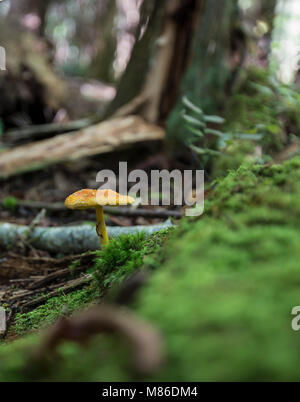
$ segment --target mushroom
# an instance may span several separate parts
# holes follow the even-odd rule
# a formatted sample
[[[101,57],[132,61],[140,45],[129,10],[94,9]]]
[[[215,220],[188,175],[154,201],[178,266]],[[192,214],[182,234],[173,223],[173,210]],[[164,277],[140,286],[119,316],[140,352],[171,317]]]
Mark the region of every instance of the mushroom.
[[[82,189],[72,194],[66,198],[65,202],[65,206],[70,209],[74,209],[83,210],[91,208],[95,208],[96,210],[97,225],[96,228],[97,233],[100,239],[100,245],[107,245],[109,242],[109,240],[106,228],[103,210],[103,206],[107,205],[112,206],[130,205],[134,203],[135,199],[129,196],[121,195],[114,191],[110,189],[99,190],[87,189]]]

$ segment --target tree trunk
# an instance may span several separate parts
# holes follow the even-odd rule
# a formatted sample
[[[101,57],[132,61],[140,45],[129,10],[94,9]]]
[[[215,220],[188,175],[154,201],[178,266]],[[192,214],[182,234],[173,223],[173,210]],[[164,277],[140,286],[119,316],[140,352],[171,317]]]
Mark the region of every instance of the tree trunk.
[[[138,39],[134,47],[131,59],[120,82],[116,98],[109,107],[106,115],[107,117],[139,96],[140,102],[135,103],[136,111],[149,122],[163,122],[176,101],[180,84],[188,63],[191,46],[201,7],[203,0],[167,0],[162,3],[160,0],[145,0],[143,5],[141,22],[137,34]],[[149,16],[146,31],[142,34],[146,22]]]
[[[99,22],[97,23],[101,24],[101,32],[98,39],[98,52],[94,59],[91,69],[92,76],[95,78],[105,82],[110,83],[114,81],[112,64],[113,66],[114,57],[116,50],[116,45],[117,43],[115,33],[113,30],[114,20],[116,16],[117,9],[116,4],[116,0],[108,0],[106,6],[106,10],[105,15],[102,15]]]
[[[193,53],[192,62],[182,82],[181,89],[181,96],[187,95],[194,102],[202,107],[206,113],[214,112],[220,108],[225,101],[226,97],[226,89],[228,82],[237,66],[230,59],[233,45],[234,37],[238,29],[236,22],[238,22],[238,8],[236,0],[206,0],[195,39]],[[168,137],[170,141],[176,143],[176,141],[183,133],[185,129],[180,114],[182,107],[181,99],[180,97],[168,120]]]

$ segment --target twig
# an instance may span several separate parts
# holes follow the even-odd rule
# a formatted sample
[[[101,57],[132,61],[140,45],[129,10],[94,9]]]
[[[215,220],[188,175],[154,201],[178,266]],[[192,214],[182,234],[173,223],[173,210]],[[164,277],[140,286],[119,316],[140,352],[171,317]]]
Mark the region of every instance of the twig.
[[[86,277],[70,281],[65,285],[56,290],[53,291],[46,294],[35,299],[22,304],[22,307],[25,308],[36,306],[43,303],[50,298],[54,297],[62,293],[67,293],[79,287],[89,283],[93,280],[91,275],[84,276]]]
[[[87,127],[93,123],[93,119],[80,119],[82,120],[73,121],[65,123],[57,123],[38,125],[30,126],[15,130],[11,130],[5,133],[5,136],[7,140],[12,142],[16,142],[33,138],[41,138],[46,136],[50,134],[54,134],[58,133],[69,132],[74,130],[78,130]]]
[[[76,272],[80,272],[86,269],[86,267],[79,266],[81,267],[75,267],[72,271],[68,268],[57,271],[50,274],[42,278],[35,281],[27,287],[29,288],[27,289],[36,289],[49,283],[59,278],[62,278],[66,276]]]
[[[37,290],[29,290],[31,291],[24,290],[19,292],[11,297],[6,301],[11,305],[17,301],[23,301],[21,300],[35,295],[36,294],[41,293],[46,290],[45,288],[41,288]]]
[[[171,217],[180,218],[184,215],[182,211],[171,210],[163,209],[149,209],[131,208],[121,207],[123,208],[115,207],[104,207],[104,211],[108,214],[120,216],[139,217],[139,216],[153,218],[166,218]],[[19,200],[18,205],[26,208],[33,209],[46,209],[50,211],[61,211],[72,212],[72,210],[67,210],[63,203],[51,203],[35,201],[23,200]]]

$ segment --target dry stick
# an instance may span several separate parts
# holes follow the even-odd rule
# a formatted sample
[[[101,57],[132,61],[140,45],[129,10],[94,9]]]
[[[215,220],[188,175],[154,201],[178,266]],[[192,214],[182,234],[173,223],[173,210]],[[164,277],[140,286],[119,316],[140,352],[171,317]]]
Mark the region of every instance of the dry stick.
[[[41,289],[26,291],[28,290],[25,290],[21,292],[17,292],[17,294],[13,293],[13,297],[12,295],[8,300],[8,304],[12,304],[17,301],[23,301],[21,300],[35,295],[36,294],[38,294],[44,291],[46,291],[46,288],[39,288]]]
[[[68,268],[57,271],[50,274],[42,278],[35,281],[27,287],[32,290],[39,288],[59,278],[62,278],[70,274],[77,272],[85,271],[86,267],[75,267],[72,271]]]
[[[153,218],[166,218],[171,217],[180,218],[184,215],[182,211],[171,210],[163,209],[147,209],[131,208],[121,207],[123,208],[115,207],[104,207],[104,211],[108,214],[116,215],[121,216],[138,217],[139,216]],[[19,200],[17,205],[24,207],[32,209],[46,209],[50,211],[66,211],[66,206],[62,203],[50,203],[44,202],[23,200]]]
[[[80,266],[74,268],[71,272],[69,268],[61,269],[39,279],[26,279],[12,280],[9,282],[13,282],[20,281],[18,282],[27,281],[33,282],[26,288],[30,290],[25,290],[22,292],[17,294],[10,297],[9,301],[10,303],[27,298],[35,294],[40,293],[46,290],[44,286],[57,279],[61,279],[71,274],[80,272],[85,271],[86,267]],[[60,283],[52,287],[62,288],[64,286]]]
[[[38,289],[26,290],[25,290],[14,295],[9,298],[8,301],[10,303],[22,300],[22,299],[27,298],[36,294],[41,293],[47,290],[46,287],[39,287]],[[61,291],[65,291],[65,289],[69,290],[69,286],[71,289],[74,285],[75,287],[79,286],[90,278],[90,276],[89,275],[84,278],[79,278],[70,281],[65,284],[60,283],[55,285],[50,286],[51,289],[56,288],[60,290]],[[46,297],[46,300],[51,294],[51,298],[54,291],[53,291],[34,300],[32,301],[43,299]]]
[[[15,130],[11,130],[5,133],[6,140],[13,142],[23,140],[30,139],[33,137],[41,137],[45,136],[49,134],[54,134],[64,132],[72,131],[82,129],[92,124],[94,119],[82,119],[65,123],[53,123],[40,125],[36,125],[22,128]]]
[[[37,280],[33,278],[24,278],[22,279],[12,279],[8,281],[11,283],[19,283],[32,282]]]
[[[163,345],[162,339],[160,333],[149,323],[142,320],[127,309],[108,305],[102,305],[74,316],[70,319],[62,318],[47,332],[43,341],[39,348],[35,351],[35,356],[40,359],[44,359],[45,355],[50,352],[54,353],[59,345],[65,341],[74,341],[80,344],[84,344],[92,337],[100,333],[115,333],[121,335],[131,348],[132,353],[133,367],[138,374],[146,376],[154,374],[161,366],[164,360]]]
[[[36,306],[43,303],[44,302],[50,298],[54,297],[62,293],[67,293],[83,285],[90,283],[92,280],[92,276],[88,275],[88,276],[74,280],[71,281],[66,284],[58,289],[48,293],[47,295],[44,295],[21,305],[23,306],[21,307],[26,308]]]
[[[41,279],[50,274],[66,269],[65,267],[69,267],[72,263],[76,262],[76,266],[72,271],[78,272],[84,269],[92,264],[95,254],[92,252],[87,252],[82,255],[74,255],[58,259],[47,257],[25,257],[11,252],[7,253],[5,261],[0,261],[1,268],[0,271],[0,279],[9,279],[9,283],[19,283],[24,284],[28,282],[34,282]],[[71,272],[69,269],[69,273],[71,277]]]

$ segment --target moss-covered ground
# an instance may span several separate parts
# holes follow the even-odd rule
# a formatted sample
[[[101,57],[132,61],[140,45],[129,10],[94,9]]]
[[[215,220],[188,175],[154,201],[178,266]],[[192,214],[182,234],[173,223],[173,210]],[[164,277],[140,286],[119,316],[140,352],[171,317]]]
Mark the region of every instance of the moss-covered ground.
[[[154,270],[149,282],[140,292],[138,298],[130,307],[139,315],[147,319],[163,333],[167,356],[165,365],[151,380],[190,381],[209,380],[300,380],[300,335],[291,328],[291,309],[300,303],[299,289],[300,285],[300,247],[300,157],[280,165],[267,166],[246,164],[214,183],[214,188],[206,203],[205,214],[200,218],[191,220],[185,219],[174,232],[159,234],[151,238],[136,237],[122,238],[98,255],[94,266],[95,278],[94,287],[104,294],[106,289],[118,284],[133,271],[146,266]],[[30,352],[38,342],[40,335],[36,334],[0,347],[0,380],[81,380],[102,381],[133,380],[133,376],[128,368],[128,351],[117,337],[107,336],[96,337],[85,349],[68,342],[59,349],[61,359],[50,359],[44,369],[29,364]],[[25,329],[36,328],[43,321],[22,321],[19,316],[19,325]],[[41,312],[46,305],[36,310]]]
[[[94,262],[88,271],[94,276],[94,280],[92,284],[80,290],[76,290],[68,294],[63,293],[56,297],[51,298],[44,304],[26,313],[18,313],[15,318],[13,327],[11,332],[15,335],[22,335],[36,330],[49,325],[56,321],[61,315],[68,316],[77,311],[97,302],[112,289],[117,288],[122,282],[139,268],[148,268],[153,269],[158,266],[157,258],[152,258],[161,247],[172,230],[172,229],[163,230],[158,233],[148,237],[143,233],[139,233],[135,235],[123,235],[117,238],[111,240],[109,247],[95,252]],[[75,261],[69,268],[71,270],[77,265]],[[113,299],[114,295],[113,293],[109,296]]]

